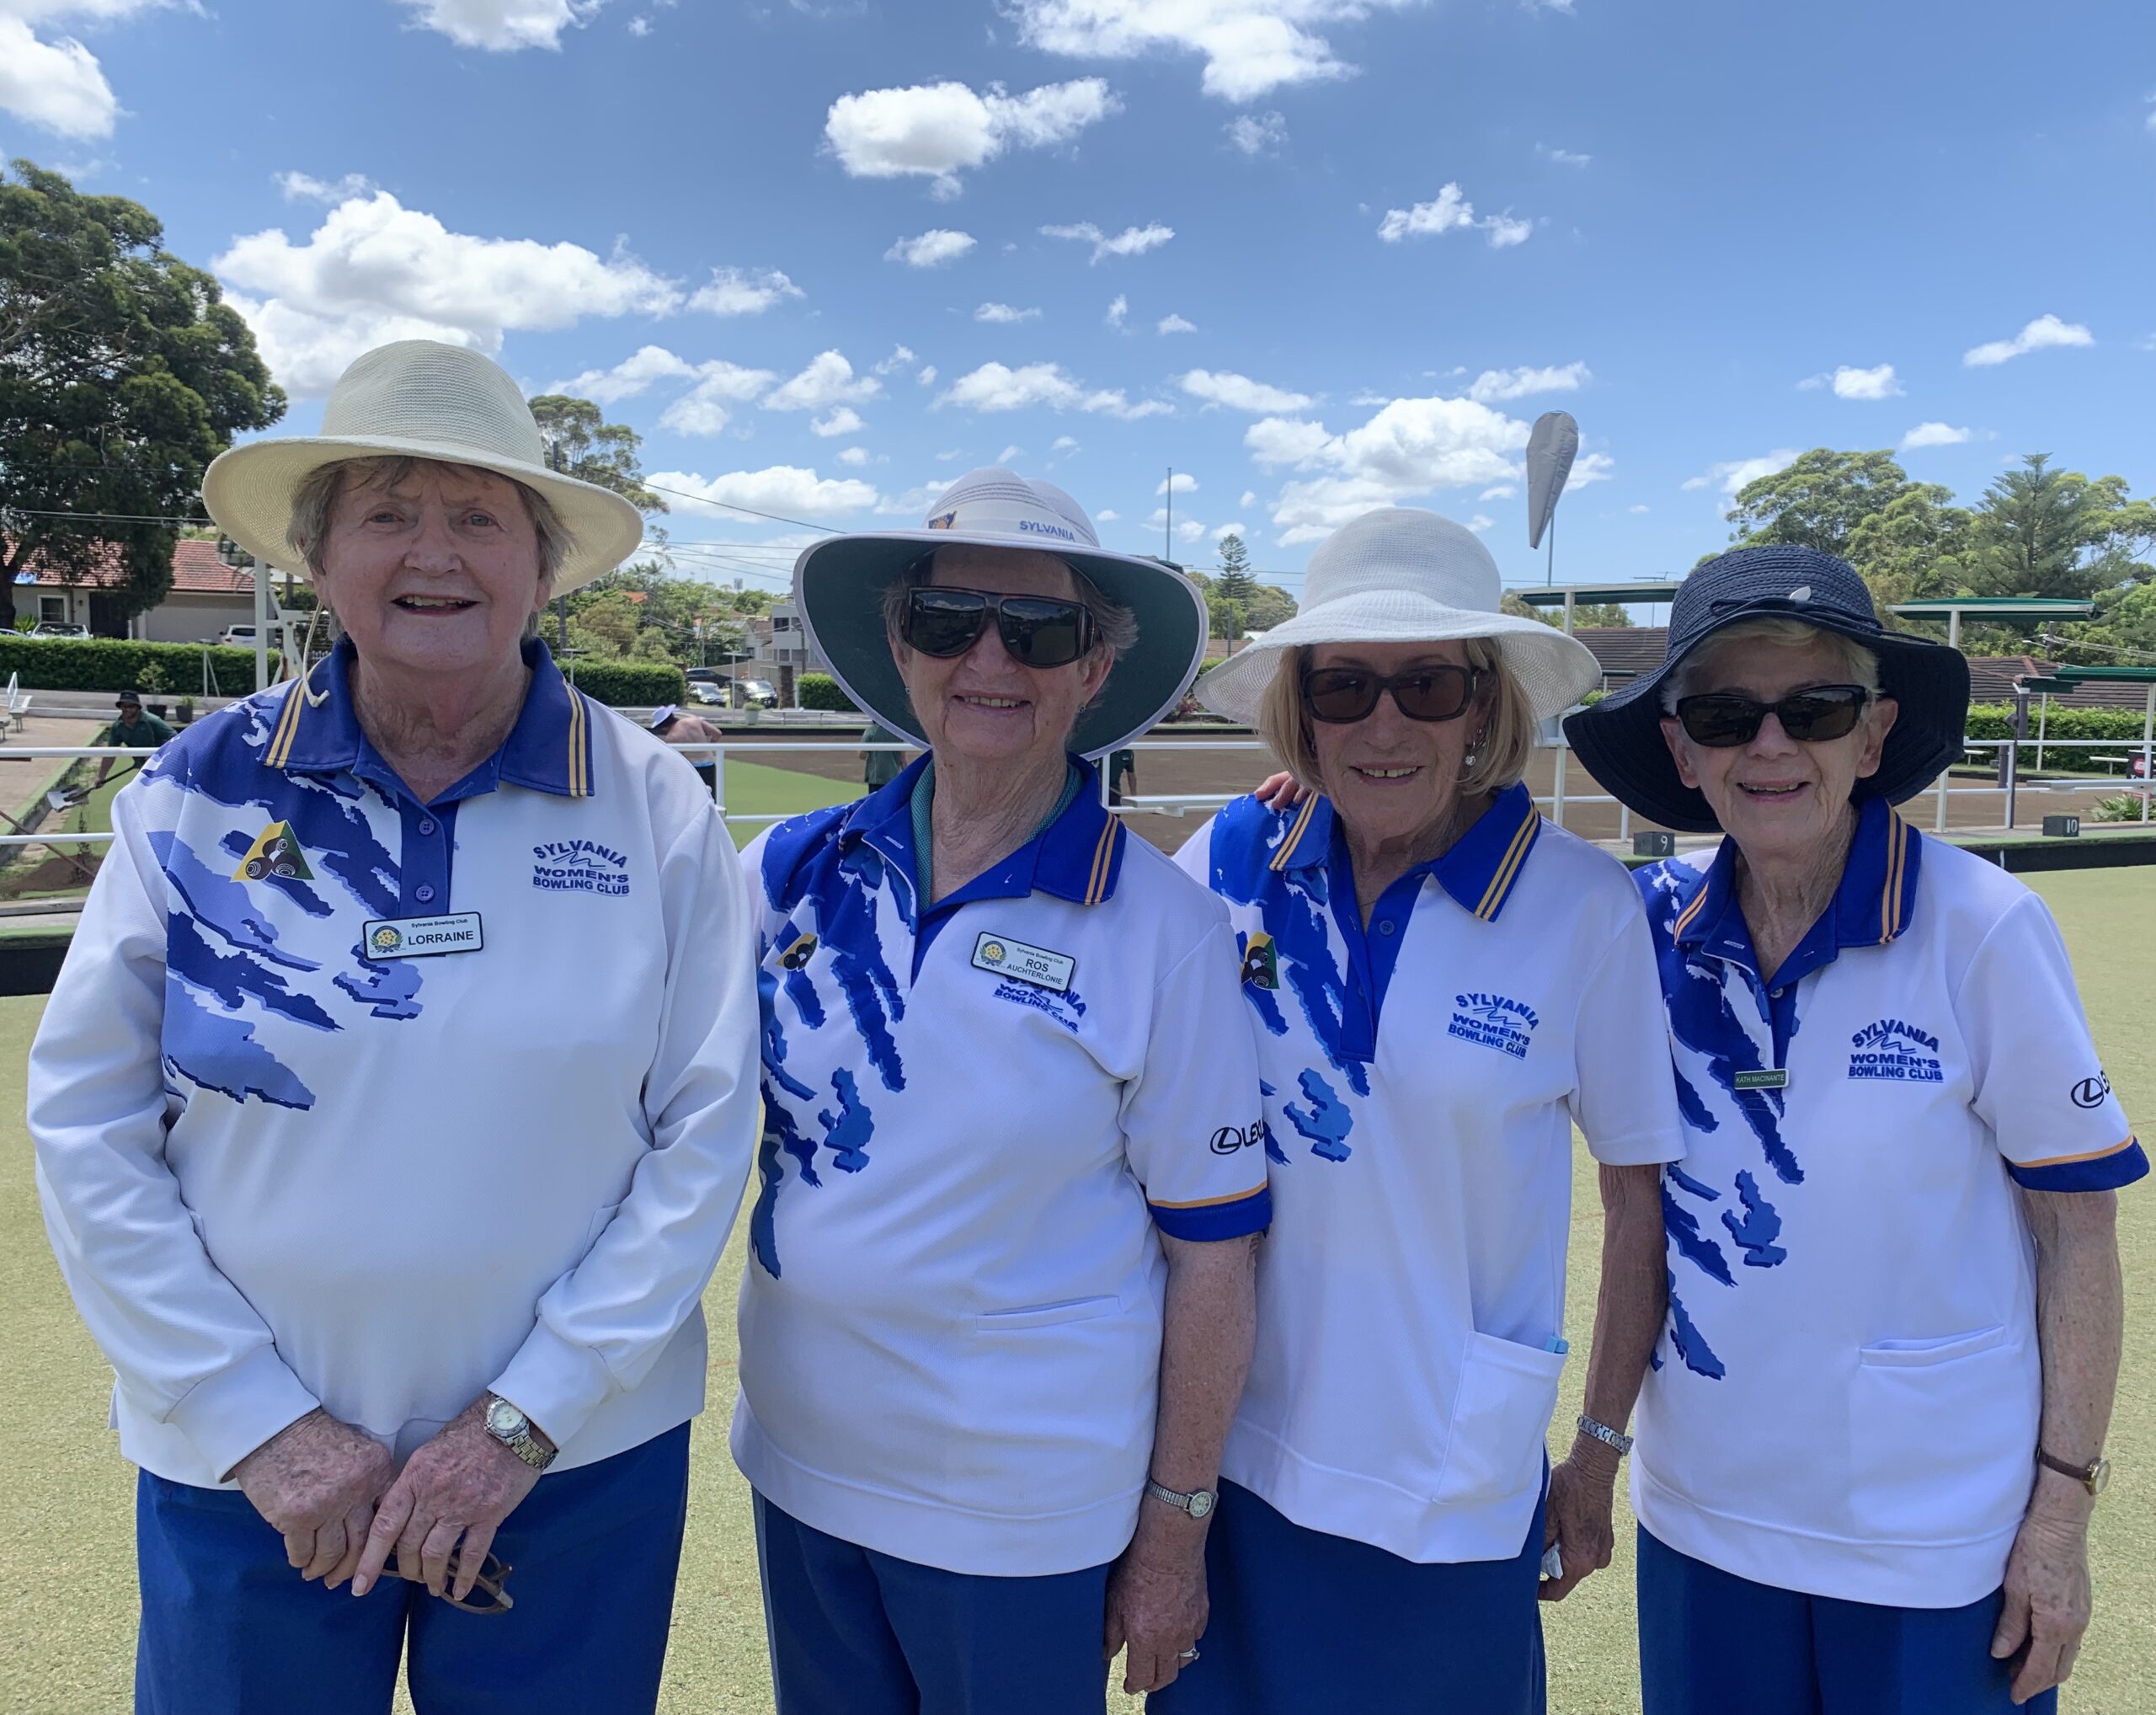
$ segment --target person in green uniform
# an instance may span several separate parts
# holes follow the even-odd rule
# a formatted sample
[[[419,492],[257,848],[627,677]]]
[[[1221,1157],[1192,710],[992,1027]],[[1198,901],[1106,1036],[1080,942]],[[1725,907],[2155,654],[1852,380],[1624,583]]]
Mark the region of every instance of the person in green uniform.
[[[160,746],[175,736],[175,729],[163,720],[143,710],[138,693],[131,689],[121,692],[117,702],[118,716],[93,740],[93,746],[128,749]],[[103,785],[119,757],[101,758],[92,789]],[[139,766],[143,758],[128,759],[130,769]]]
[[[904,752],[895,750],[865,749],[862,752],[865,785],[872,792],[889,783],[902,772],[906,760]],[[900,745],[906,741],[873,720],[862,729],[862,742],[864,745]]]

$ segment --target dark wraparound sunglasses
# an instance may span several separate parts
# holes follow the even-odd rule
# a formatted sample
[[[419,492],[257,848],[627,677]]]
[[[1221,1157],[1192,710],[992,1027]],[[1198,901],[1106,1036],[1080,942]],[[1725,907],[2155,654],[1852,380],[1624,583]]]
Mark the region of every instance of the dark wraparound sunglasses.
[[[1057,667],[1076,662],[1091,650],[1096,639],[1093,619],[1081,602],[1058,598],[1002,595],[946,586],[921,586],[909,591],[901,634],[909,647],[936,658],[962,656],[973,646],[993,617],[1005,649],[1021,665],[1036,669]]]
[[[1767,715],[1773,713],[1789,739],[1811,744],[1841,739],[1853,731],[1872,693],[1857,685],[1812,687],[1769,703],[1733,693],[1704,693],[1678,699],[1674,714],[1692,741],[1708,747],[1727,748],[1748,744],[1758,733]]]
[[[1463,715],[1473,702],[1482,677],[1481,670],[1444,665],[1416,668],[1396,676],[1382,676],[1365,669],[1345,667],[1314,669],[1305,673],[1301,682],[1306,707],[1314,719],[1329,724],[1351,724],[1364,720],[1374,711],[1381,697],[1390,692],[1401,713],[1413,720],[1432,723],[1451,721]]]
[[[515,1605],[504,1586],[513,1568],[490,1552],[485,1557],[471,1592],[462,1600],[446,1594],[441,1599],[460,1611],[483,1616],[506,1614]],[[383,1574],[417,1583],[424,1582],[417,1573],[406,1573],[394,1559],[384,1567]],[[460,1568],[452,1568],[450,1584],[452,1588]]]

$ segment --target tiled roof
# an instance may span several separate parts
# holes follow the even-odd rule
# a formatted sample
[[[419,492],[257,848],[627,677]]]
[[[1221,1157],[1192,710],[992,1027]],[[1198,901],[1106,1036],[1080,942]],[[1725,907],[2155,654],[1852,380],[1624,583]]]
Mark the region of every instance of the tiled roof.
[[[253,572],[227,567],[217,556],[216,542],[208,539],[186,538],[175,543],[173,564],[174,593],[253,595]],[[110,587],[125,580],[119,548],[104,543],[97,566],[88,571],[55,564],[41,552],[33,552],[16,574],[19,582],[24,571],[35,573],[35,583],[45,587]]]
[[[1601,665],[1610,688],[1652,671],[1661,664],[1666,651],[1668,630],[1660,627],[1577,627],[1573,636],[1589,649]]]

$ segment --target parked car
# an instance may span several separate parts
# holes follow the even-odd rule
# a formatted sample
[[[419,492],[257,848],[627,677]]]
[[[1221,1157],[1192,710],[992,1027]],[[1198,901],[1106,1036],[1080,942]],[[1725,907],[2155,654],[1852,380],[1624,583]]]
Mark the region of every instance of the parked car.
[[[769,681],[756,680],[739,680],[735,682],[739,695],[741,706],[759,708],[776,707],[778,701],[777,692]]]
[[[706,666],[687,668],[685,676],[691,684],[702,683],[718,684],[723,682],[723,676],[718,670]]]
[[[92,636],[88,628],[81,624],[64,622],[44,621],[32,627],[27,635],[33,638],[85,638]]]
[[[687,689],[691,701],[702,705],[713,705],[723,707],[727,701],[725,692],[720,686],[705,681],[691,679]]]
[[[218,643],[222,646],[253,649],[256,642],[257,628],[251,623],[228,627],[219,635]]]

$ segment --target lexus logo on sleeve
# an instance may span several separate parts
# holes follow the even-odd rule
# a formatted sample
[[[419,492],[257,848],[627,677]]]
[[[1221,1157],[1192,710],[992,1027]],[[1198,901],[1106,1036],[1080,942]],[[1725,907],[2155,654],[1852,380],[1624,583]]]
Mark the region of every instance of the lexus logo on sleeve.
[[[2072,1089],[2071,1098],[2076,1107],[2086,1109],[2100,1108],[2112,1093],[2106,1076],[2100,1072],[2096,1076],[2079,1081]]]
[[[1210,1151],[1217,1155],[1232,1155],[1242,1149],[1254,1146],[1262,1141],[1265,1128],[1262,1118],[1248,1127],[1225,1126],[1216,1130],[1210,1141]]]

